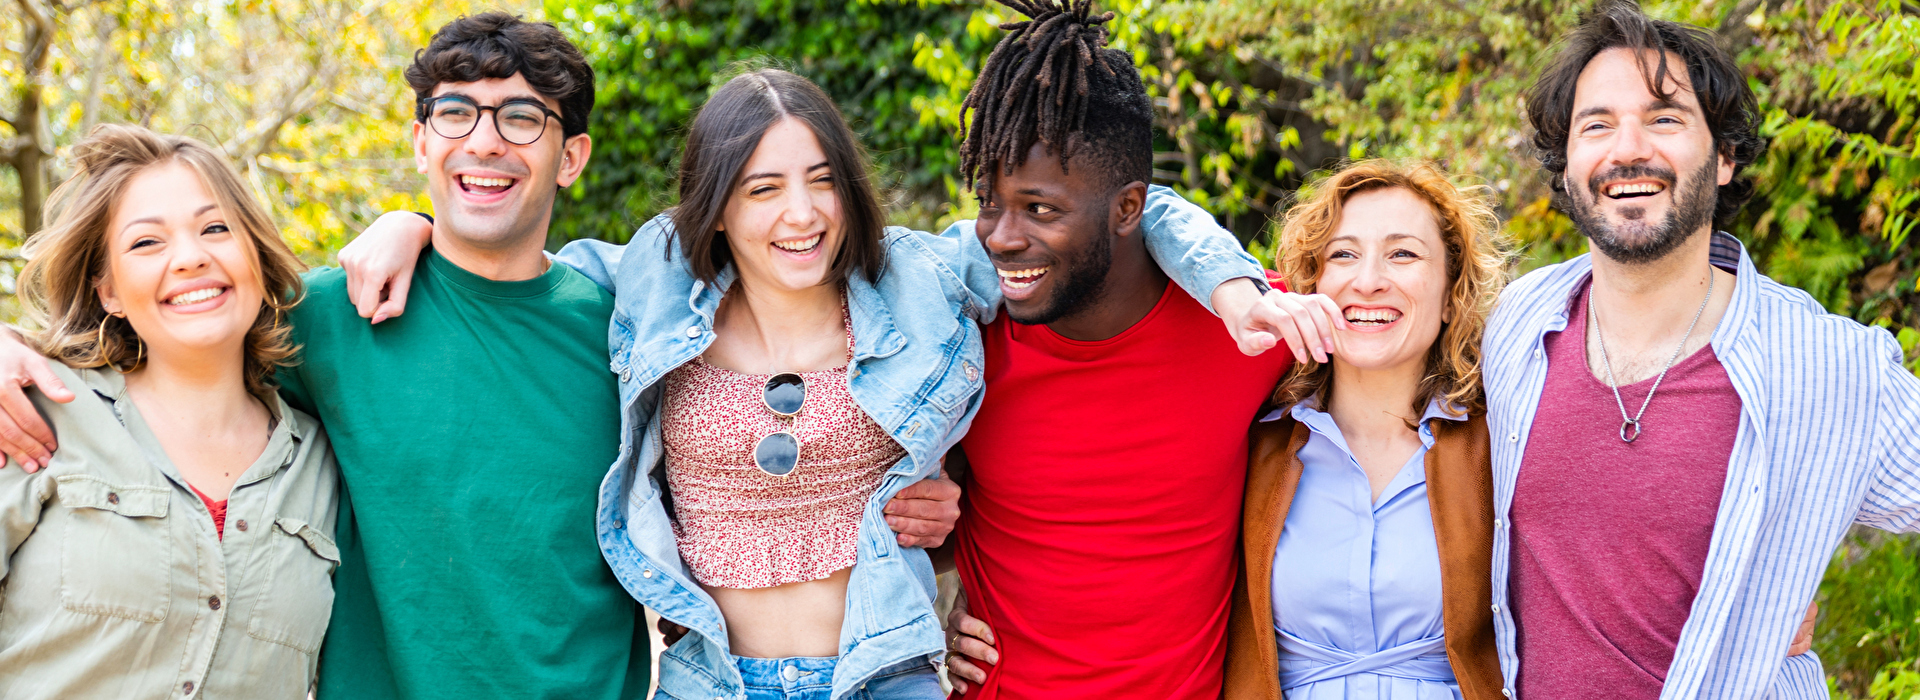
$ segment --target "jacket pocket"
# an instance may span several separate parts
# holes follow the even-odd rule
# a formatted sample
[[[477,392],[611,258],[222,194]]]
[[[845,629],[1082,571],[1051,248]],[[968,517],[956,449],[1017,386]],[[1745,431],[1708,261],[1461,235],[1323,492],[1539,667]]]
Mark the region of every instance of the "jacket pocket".
[[[69,611],[146,622],[163,622],[169,609],[173,545],[167,517],[171,495],[171,488],[144,484],[114,484],[90,475],[75,474],[56,478],[56,504],[67,509],[61,548],[61,596],[63,607]]]
[[[299,519],[279,518],[263,547],[267,550],[261,560],[267,569],[263,577],[265,588],[248,624],[248,635],[260,640],[284,645],[309,654],[318,650],[326,632],[333,602],[332,574],[339,564],[340,556],[334,541],[324,533]]]
[[[968,405],[968,401],[983,385],[983,366],[984,350],[977,327],[972,322],[958,323],[958,329],[940,345],[941,358],[936,372],[928,378],[929,385],[925,392],[927,401],[946,413],[956,412]]]

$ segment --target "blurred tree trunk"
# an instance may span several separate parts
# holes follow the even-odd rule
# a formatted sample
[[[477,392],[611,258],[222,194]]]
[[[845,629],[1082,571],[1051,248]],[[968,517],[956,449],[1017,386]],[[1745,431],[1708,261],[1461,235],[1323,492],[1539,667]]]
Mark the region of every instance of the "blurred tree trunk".
[[[0,123],[11,128],[15,135],[0,151],[0,160],[17,171],[21,195],[22,233],[29,236],[43,224],[43,205],[48,192],[48,164],[53,155],[52,140],[44,110],[44,73],[56,31],[56,17],[64,8],[54,4],[44,4],[30,0],[15,0],[21,11],[20,19],[25,23],[24,41],[20,63],[24,69],[22,82],[14,91],[16,98],[12,113],[0,112]]]

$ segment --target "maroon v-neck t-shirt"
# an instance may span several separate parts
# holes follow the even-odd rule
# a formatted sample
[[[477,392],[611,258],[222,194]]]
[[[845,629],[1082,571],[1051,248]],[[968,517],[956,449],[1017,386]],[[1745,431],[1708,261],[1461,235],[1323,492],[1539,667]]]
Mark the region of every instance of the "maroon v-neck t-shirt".
[[[1584,289],[1572,300],[1567,330],[1545,337],[1549,371],[1518,475],[1510,513],[1512,530],[1511,601],[1518,629],[1519,697],[1556,700],[1658,698],[1700,584],[1739,422],[1741,401],[1710,345],[1678,361],[1666,375],[1641,420],[1642,432],[1630,445],[1621,439],[1622,412],[1611,389],[1589,372],[1585,354],[1588,316]],[[1628,414],[1638,413],[1654,379],[1619,387]]]

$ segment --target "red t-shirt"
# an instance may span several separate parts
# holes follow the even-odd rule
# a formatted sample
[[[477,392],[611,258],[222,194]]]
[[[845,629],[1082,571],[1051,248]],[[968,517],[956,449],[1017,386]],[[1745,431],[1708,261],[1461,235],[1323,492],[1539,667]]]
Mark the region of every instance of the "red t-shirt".
[[[1003,317],[985,329],[986,400],[963,444],[971,466],[955,552],[972,613],[988,623],[996,634],[1001,662],[968,697],[978,700],[1109,698],[1218,698],[1221,692],[1226,630],[1245,470],[1248,426],[1292,359],[1283,348],[1253,358],[1241,354],[1220,321],[1186,293],[1171,283],[1156,307],[1133,327],[1106,341],[1083,342],[1066,339],[1044,326],[1013,324]]]
[[[1513,553],[1510,581],[1517,628],[1519,697],[1556,700],[1658,698],[1701,581],[1740,414],[1741,402],[1710,345],[1677,362],[1668,372],[1641,421],[1644,431],[1631,445],[1620,440],[1621,414],[1612,391],[1589,371],[1585,356],[1587,320],[1584,291],[1573,300],[1567,330],[1546,337],[1549,371],[1517,479],[1511,508]],[[1629,415],[1638,411],[1653,382],[1652,378],[1619,389]]]

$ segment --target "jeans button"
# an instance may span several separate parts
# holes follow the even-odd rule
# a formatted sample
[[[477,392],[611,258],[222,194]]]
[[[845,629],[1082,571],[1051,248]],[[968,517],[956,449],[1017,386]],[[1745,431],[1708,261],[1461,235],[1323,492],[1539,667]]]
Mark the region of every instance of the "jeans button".
[[[800,673],[796,667],[792,666],[785,666],[782,672],[782,676],[784,680],[790,683],[798,680]]]

